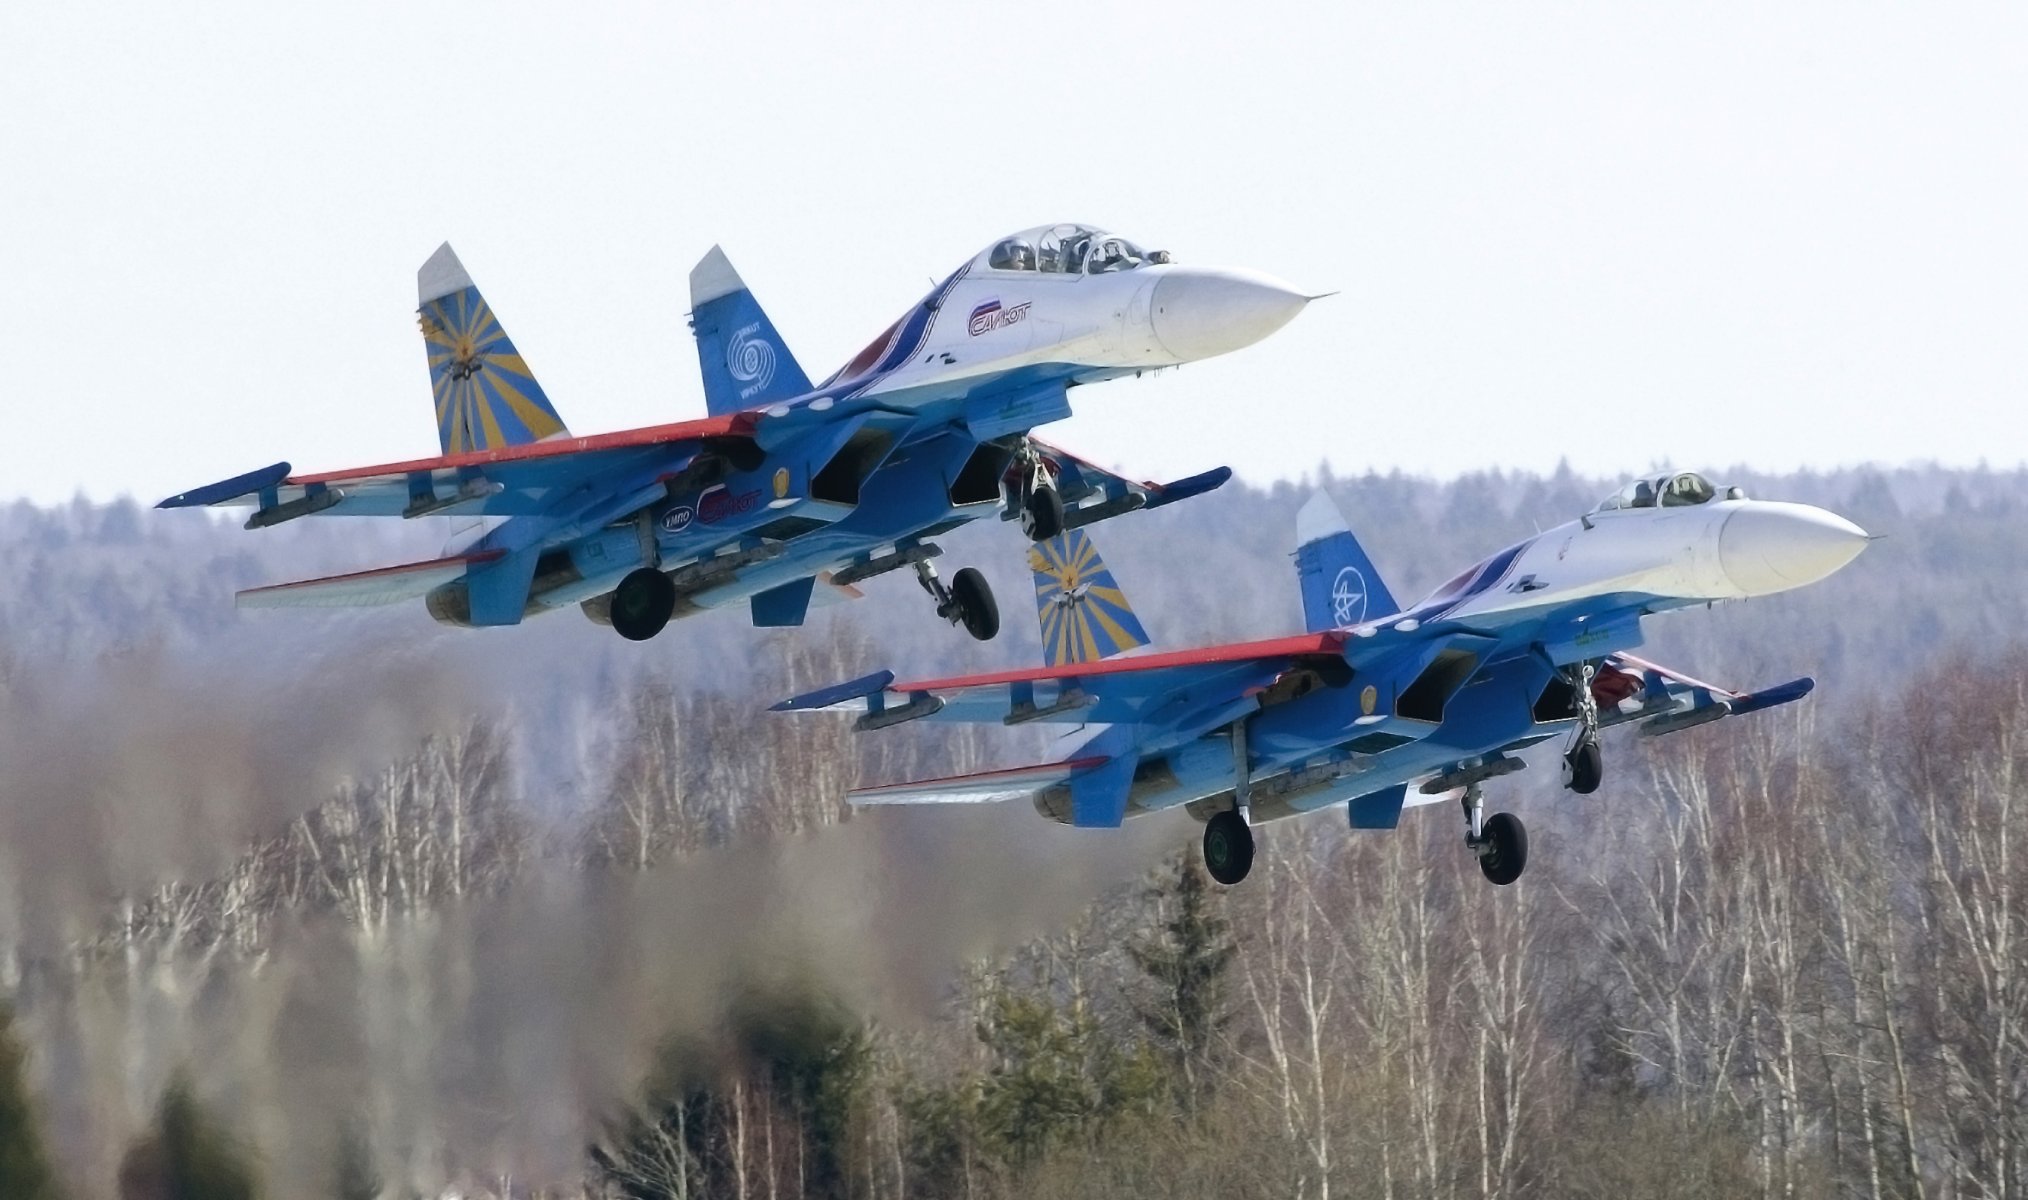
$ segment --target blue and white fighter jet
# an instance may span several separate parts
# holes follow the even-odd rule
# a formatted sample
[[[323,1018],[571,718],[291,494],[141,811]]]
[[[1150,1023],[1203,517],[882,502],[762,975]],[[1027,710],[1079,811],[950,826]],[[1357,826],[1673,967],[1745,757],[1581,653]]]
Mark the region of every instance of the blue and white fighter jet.
[[[1131,482],[1029,436],[1034,427],[1070,416],[1070,388],[1224,354],[1262,339],[1292,319],[1311,297],[1261,272],[1185,265],[1093,227],[1061,223],[1007,236],[962,265],[834,375],[813,386],[722,251],[714,247],[691,272],[691,319],[710,417],[582,438],[572,434],[448,244],[419,270],[420,311],[441,443],[438,457],[303,475],[284,462],[168,498],[160,507],[250,506],[249,529],[314,515],[483,518],[436,559],[253,589],[238,596],[241,607],[378,605],[422,597],[436,620],[460,626],[496,626],[572,604],[634,641],[653,637],[673,617],[747,600],[756,626],[798,626],[813,603],[855,594],[851,585],[886,571],[912,567],[944,617],[984,640],[998,631],[998,610],[981,574],[961,569],[947,586],[935,573],[936,536],[990,514],[1017,521],[1033,540],[1145,507],[1156,507],[1221,486],[1225,467],[1167,484]]]
[[[1081,560],[1085,580],[1104,572],[1094,554],[1036,554],[1041,609],[1066,634],[1046,647],[1050,666],[900,683],[888,671],[779,703],[776,710],[860,709],[859,729],[884,728],[917,719],[1106,725],[1061,762],[855,790],[855,804],[913,804],[1030,798],[1042,815],[1077,826],[1116,827],[1126,818],[1181,805],[1203,823],[1206,867],[1222,884],[1238,883],[1252,866],[1254,824],[1344,803],[1352,828],[1393,829],[1405,806],[1461,795],[1468,846],[1492,883],[1513,883],[1527,862],[1526,830],[1513,814],[1483,815],[1483,783],[1524,767],[1518,751],[1562,734],[1565,785],[1590,794],[1602,783],[1601,729],[1631,721],[1659,735],[1797,700],[1814,687],[1808,677],[1750,693],[1729,691],[1635,657],[1644,617],[1674,609],[1785,591],[1825,578],[1858,556],[1869,535],[1841,517],[1809,505],[1749,500],[1739,488],[1717,489],[1694,472],[1638,480],[1579,519],[1522,541],[1468,568],[1420,602],[1403,609],[1326,496],[1316,495],[1299,514],[1296,558],[1308,633],[1267,640],[1115,659],[1065,652],[1066,641],[1099,652],[1137,644],[1138,624],[1121,637],[1115,588],[1111,608],[1087,611],[1064,561]]]

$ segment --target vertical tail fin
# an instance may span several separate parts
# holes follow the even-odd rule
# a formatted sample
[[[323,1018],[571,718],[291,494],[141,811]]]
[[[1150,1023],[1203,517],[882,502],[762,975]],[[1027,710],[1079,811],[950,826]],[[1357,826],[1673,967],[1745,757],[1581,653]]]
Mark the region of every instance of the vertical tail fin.
[[[1397,612],[1401,610],[1373,563],[1350,530],[1341,512],[1326,494],[1318,490],[1298,513],[1296,559],[1307,629],[1312,632],[1348,626]]]
[[[697,346],[708,411],[716,416],[760,406],[811,391],[810,380],[790,353],[775,328],[722,251],[715,245],[690,273],[692,311],[691,323]]]
[[[442,450],[447,454],[498,448],[567,434],[564,423],[448,243],[443,244],[418,271],[419,320],[424,336]]]
[[[1045,662],[1049,666],[1099,660],[1148,643],[1148,635],[1087,534],[1077,528],[1030,548],[1029,561],[1036,585],[1036,598]]]

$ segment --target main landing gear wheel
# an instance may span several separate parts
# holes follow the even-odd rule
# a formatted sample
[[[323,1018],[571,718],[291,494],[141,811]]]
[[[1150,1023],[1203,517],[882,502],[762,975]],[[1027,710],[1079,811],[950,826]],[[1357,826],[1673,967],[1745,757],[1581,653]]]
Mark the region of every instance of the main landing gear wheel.
[[[1600,744],[1593,738],[1586,738],[1566,752],[1563,759],[1563,780],[1566,787],[1577,794],[1587,795],[1597,791],[1603,779],[1603,759]]]
[[[976,640],[987,641],[995,637],[999,631],[1000,621],[996,602],[987,581],[976,568],[966,567],[955,573],[950,586],[950,603],[955,606],[955,617]]]
[[[1206,868],[1216,882],[1229,887],[1246,879],[1254,859],[1255,845],[1250,828],[1237,812],[1229,809],[1215,814],[1207,821],[1203,837],[1203,854]]]
[[[989,585],[982,574],[975,568],[964,568],[956,572],[948,588],[938,577],[934,567],[926,558],[914,563],[920,585],[935,599],[937,615],[964,627],[976,640],[987,641],[996,636],[1000,626],[998,610]]]
[[[1496,813],[1486,821],[1480,843],[1476,848],[1482,873],[1492,884],[1506,886],[1518,880],[1526,866],[1528,845],[1525,827],[1519,818],[1510,813]]]
[[[1467,786],[1462,804],[1467,823],[1466,845],[1478,858],[1483,874],[1494,884],[1503,886],[1514,883],[1525,869],[1527,854],[1526,830],[1519,818],[1509,813],[1498,813],[1487,819],[1483,813],[1483,794],[1479,785],[1474,783]]]
[[[612,626],[623,637],[636,642],[652,638],[664,628],[673,614],[677,597],[675,585],[667,575],[653,567],[640,567],[624,577],[613,593],[610,614]]]
[[[1024,534],[1033,542],[1045,542],[1061,534],[1064,529],[1064,505],[1059,492],[1054,486],[1036,488],[1028,493],[1022,503],[1020,524]]]

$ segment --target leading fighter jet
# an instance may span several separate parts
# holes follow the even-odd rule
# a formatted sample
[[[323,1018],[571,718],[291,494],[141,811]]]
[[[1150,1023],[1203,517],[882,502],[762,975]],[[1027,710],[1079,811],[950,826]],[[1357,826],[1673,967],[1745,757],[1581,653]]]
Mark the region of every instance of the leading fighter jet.
[[[860,789],[850,795],[855,804],[977,802],[1028,796],[1045,817],[1083,827],[1117,827],[1126,818],[1181,805],[1203,824],[1207,869],[1225,885],[1244,879],[1254,858],[1253,825],[1344,803],[1352,828],[1395,828],[1404,806],[1460,795],[1468,846],[1493,884],[1515,882],[1528,859],[1525,829],[1512,813],[1484,817],[1482,784],[1524,767],[1518,751],[1564,734],[1564,785],[1581,795],[1598,789],[1604,773],[1599,731],[1629,721],[1660,735],[1794,701],[1813,690],[1808,677],[1750,693],[1729,691],[1635,657],[1643,617],[1674,609],[1784,591],[1828,577],[1859,554],[1869,536],[1845,519],[1809,505],[1751,500],[1737,487],[1720,491],[1694,472],[1637,480],[1578,520],[1533,536],[1468,568],[1419,603],[1402,609],[1328,498],[1318,493],[1299,514],[1296,563],[1309,632],[1297,636],[1126,658],[1103,657],[1145,639],[1120,617],[1124,599],[1087,543],[1038,547],[1033,556],[1049,666],[901,683],[889,671],[781,702],[776,710],[859,709],[862,731],[923,719],[1108,725],[1060,762]]]
[[[249,530],[315,515],[492,518],[435,559],[242,591],[241,607],[380,605],[423,596],[433,618],[457,626],[499,626],[572,604],[633,641],[654,637],[671,618],[746,600],[756,626],[798,626],[813,602],[855,594],[852,585],[883,572],[912,567],[942,616],[983,640],[998,632],[998,609],[981,573],[967,567],[946,585],[935,572],[936,536],[989,514],[1015,521],[1035,541],[1139,508],[1153,508],[1219,487],[1231,474],[1225,467],[1166,484],[1132,482],[1029,436],[1034,427],[1069,417],[1072,387],[1216,356],[1259,341],[1292,319],[1310,297],[1261,272],[1185,265],[1090,226],[1060,223],[1002,238],[956,270],[833,375],[814,386],[723,252],[714,246],[690,274],[692,321],[709,417],[587,437],[573,435],[447,243],[419,271],[420,312],[441,442],[438,457],[303,475],[284,462],[164,499],[159,507],[250,506]]]

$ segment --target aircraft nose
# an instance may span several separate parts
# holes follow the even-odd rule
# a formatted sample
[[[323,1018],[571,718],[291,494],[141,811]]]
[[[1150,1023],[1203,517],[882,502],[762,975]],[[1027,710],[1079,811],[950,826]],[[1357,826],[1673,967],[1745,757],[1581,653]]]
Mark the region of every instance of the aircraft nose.
[[[1834,513],[1808,505],[1778,502],[1750,502],[1728,516],[1719,534],[1719,562],[1730,581],[1749,596],[1770,594],[1809,584],[1828,577],[1855,559],[1870,539],[1864,530]]]
[[[1154,288],[1150,315],[1154,334],[1164,348],[1180,360],[1193,361],[1227,353],[1255,343],[1284,326],[1308,303],[1309,297],[1284,281],[1264,273],[1238,269],[1178,267],[1167,271]]]

